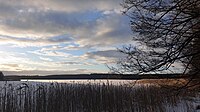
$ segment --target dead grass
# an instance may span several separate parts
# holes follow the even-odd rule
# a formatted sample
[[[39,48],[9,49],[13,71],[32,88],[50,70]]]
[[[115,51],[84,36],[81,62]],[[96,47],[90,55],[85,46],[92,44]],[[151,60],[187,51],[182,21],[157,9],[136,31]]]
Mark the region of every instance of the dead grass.
[[[58,83],[46,84],[28,85],[25,83],[15,86],[10,84],[8,85],[4,85],[0,90],[0,112],[155,112],[159,110],[161,112],[166,112],[166,104],[171,106],[171,107],[175,106],[182,101],[182,95],[164,94],[165,90],[158,86],[151,85],[139,86],[129,86],[121,84],[122,85],[113,85],[109,83],[101,84],[98,83],[94,84],[86,83],[88,84],[79,84],[75,83],[69,84],[64,84]],[[192,106],[188,106],[186,109],[191,110]],[[187,96],[193,96],[188,93]]]

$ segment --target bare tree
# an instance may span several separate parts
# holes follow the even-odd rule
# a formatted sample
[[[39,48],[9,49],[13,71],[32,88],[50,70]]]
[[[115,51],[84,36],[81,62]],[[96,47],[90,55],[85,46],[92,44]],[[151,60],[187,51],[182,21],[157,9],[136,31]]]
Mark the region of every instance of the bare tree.
[[[200,68],[200,0],[125,0],[122,5],[126,11],[122,12],[130,18],[131,28],[135,35],[132,40],[138,43],[135,45],[125,46],[121,49],[118,50],[128,56],[125,59],[121,60],[117,63],[117,68],[113,68],[112,70],[122,73],[135,73],[139,74],[144,73],[153,73],[151,72],[159,73],[162,71],[167,71],[176,72],[172,68],[176,64],[182,67],[181,71],[179,70],[182,74],[189,75],[194,79],[199,78]]]
[[[0,81],[3,81],[4,79],[4,75],[0,70]]]

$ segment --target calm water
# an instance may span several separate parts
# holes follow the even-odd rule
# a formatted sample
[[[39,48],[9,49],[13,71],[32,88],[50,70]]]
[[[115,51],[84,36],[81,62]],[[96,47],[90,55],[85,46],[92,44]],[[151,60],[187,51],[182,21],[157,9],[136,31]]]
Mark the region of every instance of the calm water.
[[[43,82],[50,83],[54,82],[61,83],[75,83],[84,84],[88,84],[86,83],[91,84],[93,83],[96,84],[94,83],[99,84],[112,84],[116,85],[127,84],[132,84],[136,82],[135,80],[22,80],[20,81],[27,82]]]

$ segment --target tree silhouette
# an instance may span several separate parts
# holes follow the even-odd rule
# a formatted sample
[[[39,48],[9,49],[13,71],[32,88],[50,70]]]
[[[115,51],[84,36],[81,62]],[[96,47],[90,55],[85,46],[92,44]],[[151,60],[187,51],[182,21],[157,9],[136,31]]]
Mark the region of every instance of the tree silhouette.
[[[0,81],[4,80],[4,75],[0,70]]]
[[[136,45],[125,46],[121,49],[118,50],[123,53],[127,55],[127,57],[117,63],[117,68],[112,68],[112,70],[122,73],[135,73],[139,74],[146,73],[159,73],[162,71],[167,71],[176,72],[171,69],[176,63],[183,68],[181,72],[182,74],[189,75],[194,79],[199,78],[200,68],[200,20],[200,0],[125,0],[122,5],[126,11],[122,12],[130,18],[131,28],[135,35],[132,39],[138,44]]]

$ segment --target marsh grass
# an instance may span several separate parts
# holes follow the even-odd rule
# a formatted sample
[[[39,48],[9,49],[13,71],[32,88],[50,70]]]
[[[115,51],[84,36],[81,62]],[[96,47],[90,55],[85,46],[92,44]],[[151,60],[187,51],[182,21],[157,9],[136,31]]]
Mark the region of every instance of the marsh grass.
[[[158,86],[150,85],[129,86],[121,84],[115,85],[108,83],[101,84],[99,83],[92,83],[94,84],[88,83],[84,84],[74,83],[69,84],[63,83],[55,83],[47,84],[45,83],[33,84],[22,83],[17,85],[7,84],[1,86],[0,91],[0,112],[166,112],[168,107],[172,108],[177,107],[180,103],[184,101],[184,104],[188,107],[184,107],[185,112],[193,110],[193,106],[187,101],[181,99],[191,96],[195,96],[196,93],[188,93],[190,92],[184,94],[174,95],[170,93],[165,93],[165,90]]]

